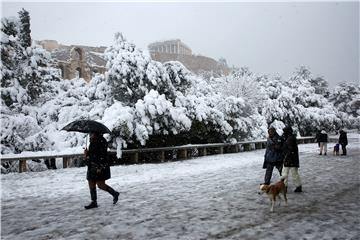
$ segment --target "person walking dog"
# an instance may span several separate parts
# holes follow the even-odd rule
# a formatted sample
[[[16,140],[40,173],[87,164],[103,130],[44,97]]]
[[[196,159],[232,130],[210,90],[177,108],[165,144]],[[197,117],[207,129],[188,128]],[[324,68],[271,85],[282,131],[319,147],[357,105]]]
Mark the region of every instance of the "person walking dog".
[[[294,181],[296,188],[293,192],[302,192],[302,186],[300,176],[298,172],[299,164],[299,155],[297,142],[296,137],[293,133],[292,128],[288,126],[283,129],[283,136],[282,134],[283,143],[284,165],[283,169],[282,170],[282,175],[285,179],[284,183],[287,187],[288,185],[288,177],[289,171],[291,171]]]
[[[342,149],[342,155],[346,155],[347,153],[346,147],[348,144],[347,134],[344,130],[340,130],[339,143],[341,145]]]
[[[97,195],[96,186],[112,195],[113,197],[113,204],[117,204],[119,193],[105,183],[106,180],[110,179],[111,176],[110,171],[110,164],[108,160],[107,151],[107,142],[101,134],[97,133],[90,133],[90,141],[89,150],[85,149],[84,152],[86,161],[88,168],[87,173],[87,177],[90,193],[91,199],[91,203],[85,207],[85,209],[98,208],[97,199]]]
[[[272,176],[273,170],[275,166],[278,170],[281,177],[282,166],[283,162],[282,161],[283,159],[281,141],[280,137],[276,131],[277,130],[273,127],[272,127],[268,129],[268,136],[265,154],[264,159],[263,168],[266,169],[264,180],[264,184],[269,185]]]

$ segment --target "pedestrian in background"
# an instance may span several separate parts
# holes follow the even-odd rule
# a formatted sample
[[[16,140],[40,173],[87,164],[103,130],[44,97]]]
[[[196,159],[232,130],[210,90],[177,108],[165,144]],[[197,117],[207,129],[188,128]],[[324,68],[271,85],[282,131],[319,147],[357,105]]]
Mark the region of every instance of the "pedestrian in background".
[[[341,145],[342,149],[342,155],[347,155],[347,152],[346,147],[348,144],[347,134],[344,130],[340,130],[339,143]]]
[[[319,155],[323,155],[322,154],[324,150],[324,155],[327,155],[327,148],[328,136],[325,130],[322,130],[320,134],[319,133],[319,138],[318,140],[320,144],[320,151]]]

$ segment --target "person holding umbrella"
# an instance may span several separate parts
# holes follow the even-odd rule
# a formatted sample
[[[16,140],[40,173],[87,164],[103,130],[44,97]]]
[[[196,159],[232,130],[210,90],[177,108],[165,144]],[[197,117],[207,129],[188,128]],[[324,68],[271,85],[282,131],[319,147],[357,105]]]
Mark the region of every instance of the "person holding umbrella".
[[[84,152],[85,158],[86,163],[88,167],[87,172],[87,177],[89,189],[90,190],[91,202],[89,205],[85,206],[85,210],[86,209],[98,208],[97,199],[97,195],[96,186],[105,191],[109,193],[113,196],[113,204],[116,204],[118,202],[119,192],[116,191],[111,187],[104,182],[109,179],[110,179],[111,175],[110,170],[110,163],[108,159],[107,152],[107,142],[102,134],[111,132],[106,126],[96,121],[90,120],[78,120],[72,122],[65,126],[62,130],[79,132],[86,133],[90,133],[90,142],[89,149],[85,148]]]
[[[117,203],[119,195],[119,192],[116,191],[111,187],[104,182],[109,179],[110,179],[111,175],[110,170],[110,164],[107,157],[107,143],[103,136],[99,133],[90,133],[90,142],[89,149],[84,150],[85,157],[88,168],[87,173],[87,177],[90,193],[91,199],[91,203],[84,208],[89,209],[98,207],[97,202],[97,195],[96,186],[105,191],[109,193],[113,196],[113,204]]]

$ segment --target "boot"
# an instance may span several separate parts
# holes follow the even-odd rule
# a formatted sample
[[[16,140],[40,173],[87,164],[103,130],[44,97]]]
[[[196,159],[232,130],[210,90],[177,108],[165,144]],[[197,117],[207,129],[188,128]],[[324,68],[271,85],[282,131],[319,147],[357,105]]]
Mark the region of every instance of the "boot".
[[[120,192],[116,192],[114,197],[113,198],[113,204],[116,204],[118,202],[118,198],[120,194],[118,193]]]
[[[113,204],[116,204],[118,202],[119,192],[115,191],[114,189],[109,186],[108,186],[106,190],[106,191],[112,195],[113,197]]]
[[[97,208],[98,206],[96,201],[92,201],[89,205],[83,207],[88,210],[88,209]]]
[[[90,189],[90,193],[92,202],[88,205],[83,208],[88,209],[96,208],[98,207],[97,202],[97,195],[96,188],[92,189]]]
[[[301,185],[297,187],[296,188],[294,191],[295,192],[302,192],[302,186]]]

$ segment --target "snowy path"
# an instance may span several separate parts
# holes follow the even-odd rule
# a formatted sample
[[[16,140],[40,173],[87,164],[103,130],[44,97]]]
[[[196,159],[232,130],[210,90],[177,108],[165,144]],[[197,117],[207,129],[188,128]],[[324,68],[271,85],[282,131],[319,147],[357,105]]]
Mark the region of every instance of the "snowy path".
[[[276,206],[274,214],[269,212],[269,200],[263,195],[258,195],[258,186],[263,180],[264,170],[261,168],[264,150],[242,153],[210,156],[174,163],[125,166],[112,167],[113,178],[107,182],[121,192],[119,203],[113,207],[111,196],[98,189],[98,200],[100,207],[94,210],[83,210],[83,205],[89,203],[89,195],[85,179],[86,168],[76,168],[42,172],[2,175],[1,238],[14,240],[19,239],[142,239],[293,239],[360,239],[360,214],[359,203],[360,193],[359,164],[360,148],[358,139],[352,139],[348,156],[318,156],[316,144],[300,145],[301,174],[304,190],[302,194],[289,193],[289,206]],[[294,188],[290,177],[289,190]],[[274,178],[279,178],[276,172]]]

